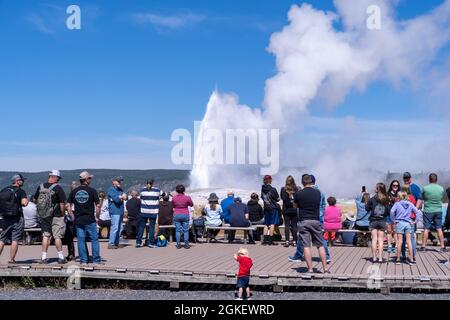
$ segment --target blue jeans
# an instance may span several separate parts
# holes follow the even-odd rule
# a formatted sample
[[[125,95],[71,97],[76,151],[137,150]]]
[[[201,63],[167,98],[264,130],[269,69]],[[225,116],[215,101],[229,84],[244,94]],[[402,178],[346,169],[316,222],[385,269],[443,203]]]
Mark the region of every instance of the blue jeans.
[[[177,214],[179,215],[174,215],[174,216],[173,220],[176,228],[176,240],[178,246],[180,244],[181,236],[181,229],[183,229],[185,246],[189,244],[189,215],[187,214]]]
[[[95,263],[101,262],[99,241],[98,240],[98,232],[96,223],[93,223],[85,225],[76,224],[76,230],[78,242],[77,247],[78,245],[78,250],[81,263],[88,263],[88,254],[86,248],[87,248],[86,243],[86,239],[88,236],[91,241],[93,261]]]
[[[331,259],[328,246],[328,241],[324,239],[323,241],[323,245],[325,250],[326,258],[326,260],[330,260]]]
[[[110,232],[109,245],[119,245],[121,230],[122,232],[123,215],[111,215],[111,227]]]
[[[415,236],[414,236],[418,225],[414,224],[411,235],[411,240],[413,252],[413,255],[415,258],[416,254],[416,243]],[[401,251],[402,257],[406,257],[406,236],[404,233],[403,238]]]
[[[156,245],[155,236],[155,232],[156,218],[154,218],[140,217],[137,234],[136,239],[136,245],[141,245],[144,232],[146,225],[148,219],[149,223],[149,229],[147,241],[147,246],[150,245]]]
[[[303,244],[300,238],[297,241],[297,248],[293,258],[297,259],[304,258],[304,249]],[[323,243],[326,255],[326,259],[328,260],[331,259],[328,247],[328,243],[325,239],[323,242]]]

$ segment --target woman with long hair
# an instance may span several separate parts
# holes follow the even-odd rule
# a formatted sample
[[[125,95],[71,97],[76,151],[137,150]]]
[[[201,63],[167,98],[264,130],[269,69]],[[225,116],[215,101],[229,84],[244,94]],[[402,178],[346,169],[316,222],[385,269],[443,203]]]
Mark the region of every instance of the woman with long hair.
[[[386,191],[386,187],[384,183],[377,183],[374,197],[372,197],[366,205],[366,211],[370,212],[369,221],[370,221],[369,228],[371,232],[372,238],[372,262],[383,262],[383,253],[384,235],[387,227],[386,224],[386,219],[389,214],[389,197]],[[378,250],[378,261],[377,258],[377,248]]]
[[[298,231],[297,224],[298,223],[297,210],[294,206],[294,195],[299,189],[296,184],[294,179],[290,174],[286,179],[285,186],[281,188],[280,194],[283,201],[283,205],[282,210],[283,215],[285,224],[285,247],[289,247],[290,245],[295,246],[297,242],[298,235]],[[292,232],[293,240],[294,241],[290,242],[290,232]]]
[[[387,252],[390,253],[396,253],[396,239],[394,227],[394,221],[392,221],[390,216],[389,214],[386,221],[387,225],[387,233],[388,245]],[[398,193],[400,190],[400,182],[397,180],[393,180],[390,184],[388,191],[389,201],[389,211],[394,205],[398,200]]]

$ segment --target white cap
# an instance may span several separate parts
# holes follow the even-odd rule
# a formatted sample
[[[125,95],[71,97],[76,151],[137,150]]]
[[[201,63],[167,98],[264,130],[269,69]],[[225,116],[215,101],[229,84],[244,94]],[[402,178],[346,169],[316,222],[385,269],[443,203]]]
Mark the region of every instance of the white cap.
[[[61,175],[59,170],[52,170],[49,172],[49,176],[56,176],[60,178],[61,178]]]
[[[90,178],[94,177],[93,175],[86,171],[84,171],[80,173],[80,179],[84,180]]]

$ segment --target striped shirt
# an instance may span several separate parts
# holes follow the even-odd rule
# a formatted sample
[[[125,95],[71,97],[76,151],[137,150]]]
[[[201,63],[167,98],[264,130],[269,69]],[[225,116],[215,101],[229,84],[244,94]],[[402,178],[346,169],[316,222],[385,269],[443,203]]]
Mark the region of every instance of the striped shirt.
[[[142,189],[140,194],[141,204],[141,215],[145,217],[145,216],[153,218],[156,218],[158,214],[159,210],[159,201],[161,193],[161,190],[157,188],[153,187],[152,187],[150,191],[145,188]]]

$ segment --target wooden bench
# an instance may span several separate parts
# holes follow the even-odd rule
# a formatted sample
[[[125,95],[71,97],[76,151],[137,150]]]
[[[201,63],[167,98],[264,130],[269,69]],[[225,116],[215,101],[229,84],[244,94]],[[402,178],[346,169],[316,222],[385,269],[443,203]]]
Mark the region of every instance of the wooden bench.
[[[255,231],[258,229],[254,226],[246,227],[234,227],[228,226],[224,225],[226,226],[217,226],[219,227],[211,226],[205,226],[205,230],[207,235],[207,241],[209,244],[210,240],[210,235],[208,232],[208,230],[215,230],[234,231],[244,231],[244,243],[247,244],[248,240],[248,232],[251,231]]]

